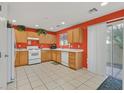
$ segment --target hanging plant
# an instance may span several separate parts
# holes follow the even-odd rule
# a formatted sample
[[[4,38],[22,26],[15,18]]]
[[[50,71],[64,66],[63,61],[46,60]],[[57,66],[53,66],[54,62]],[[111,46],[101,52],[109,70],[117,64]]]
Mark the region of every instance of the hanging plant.
[[[9,21],[7,21],[7,28],[12,28],[12,27]]]
[[[46,35],[47,33],[48,32],[44,29],[37,29],[37,33],[38,35],[42,34]]]
[[[25,26],[21,25],[17,25],[17,30],[20,31],[25,31]]]

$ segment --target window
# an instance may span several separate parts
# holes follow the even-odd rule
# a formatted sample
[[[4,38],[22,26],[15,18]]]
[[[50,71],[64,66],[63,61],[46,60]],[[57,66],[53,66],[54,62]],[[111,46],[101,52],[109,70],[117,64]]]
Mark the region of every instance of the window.
[[[61,46],[65,45],[69,45],[67,38],[67,33],[63,33],[65,34],[60,34],[60,44]]]

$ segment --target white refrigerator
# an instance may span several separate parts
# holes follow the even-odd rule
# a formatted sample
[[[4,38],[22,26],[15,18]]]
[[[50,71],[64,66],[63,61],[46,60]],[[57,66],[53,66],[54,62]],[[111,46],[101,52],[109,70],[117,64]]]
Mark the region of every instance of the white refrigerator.
[[[7,57],[8,55],[7,68],[7,81],[8,83],[14,81],[15,77],[15,36],[14,29],[12,28],[8,28],[7,32],[8,44],[8,53]]]

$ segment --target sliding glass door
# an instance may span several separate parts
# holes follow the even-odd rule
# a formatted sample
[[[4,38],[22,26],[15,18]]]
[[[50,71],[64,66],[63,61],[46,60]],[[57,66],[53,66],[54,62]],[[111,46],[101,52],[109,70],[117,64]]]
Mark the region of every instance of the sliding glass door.
[[[111,76],[117,79],[123,80],[122,79],[122,70],[123,66],[122,68],[123,63],[122,65],[123,61],[123,36],[124,26],[124,22],[122,21],[118,22],[116,22],[108,24],[107,39],[106,38],[107,50],[107,57],[106,70],[106,74]]]

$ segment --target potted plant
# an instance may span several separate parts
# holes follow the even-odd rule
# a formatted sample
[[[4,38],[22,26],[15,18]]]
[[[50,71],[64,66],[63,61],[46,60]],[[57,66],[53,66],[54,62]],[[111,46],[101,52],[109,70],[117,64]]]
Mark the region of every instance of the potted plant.
[[[42,34],[46,35],[47,33],[48,32],[44,29],[37,29],[37,33],[38,35]]]
[[[26,27],[22,25],[17,25],[17,30],[20,31],[25,31],[25,29]]]

